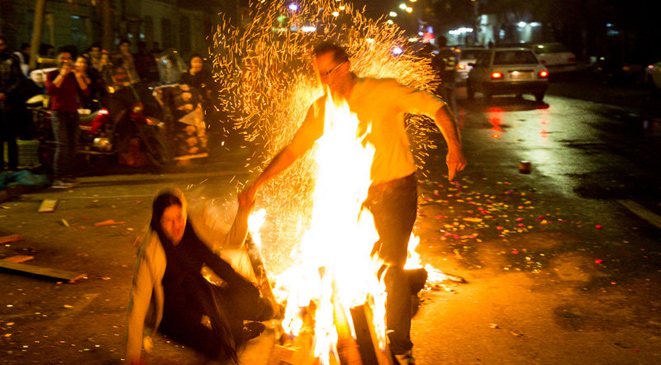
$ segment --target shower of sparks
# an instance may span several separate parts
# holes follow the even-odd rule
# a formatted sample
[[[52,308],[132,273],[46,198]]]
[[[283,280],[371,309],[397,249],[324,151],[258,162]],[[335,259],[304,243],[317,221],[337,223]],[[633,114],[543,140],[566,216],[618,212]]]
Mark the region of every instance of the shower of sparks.
[[[315,43],[324,40],[332,40],[344,46],[349,53],[353,71],[359,76],[386,77],[397,79],[400,83],[424,90],[433,90],[438,82],[428,59],[416,56],[410,48],[402,30],[395,25],[387,23],[385,18],[374,20],[366,17],[349,3],[332,0],[300,0],[296,11],[289,9],[290,2],[279,0],[254,0],[236,23],[225,21],[219,26],[214,36],[214,46],[210,51],[214,64],[214,75],[222,89],[218,107],[224,109],[233,124],[226,133],[237,133],[252,144],[252,155],[246,163],[255,174],[290,141],[303,120],[308,107],[323,92],[314,74],[310,50]],[[306,157],[262,189],[260,205],[267,208],[269,216],[262,232],[270,234],[262,239],[277,248],[263,253],[271,271],[276,274],[287,268],[292,261],[285,255],[298,243],[309,222],[314,164],[312,158]],[[437,130],[427,118],[413,115],[407,121],[416,151],[416,161],[424,174],[424,162],[429,150],[437,148],[431,134]],[[302,32],[303,27],[316,27],[316,32]],[[405,51],[398,55],[393,54],[394,47],[400,47]]]

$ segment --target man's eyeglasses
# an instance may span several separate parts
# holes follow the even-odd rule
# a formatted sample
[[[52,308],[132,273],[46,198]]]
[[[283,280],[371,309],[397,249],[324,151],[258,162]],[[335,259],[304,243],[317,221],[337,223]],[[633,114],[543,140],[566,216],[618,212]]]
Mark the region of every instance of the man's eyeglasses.
[[[323,75],[321,76],[331,76],[329,75],[341,66],[346,62],[341,62],[328,71],[323,72],[319,72]]]

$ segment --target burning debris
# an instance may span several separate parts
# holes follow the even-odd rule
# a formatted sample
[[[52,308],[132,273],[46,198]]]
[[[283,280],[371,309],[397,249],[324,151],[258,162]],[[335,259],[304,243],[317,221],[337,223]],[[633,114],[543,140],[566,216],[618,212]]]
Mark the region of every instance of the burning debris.
[[[374,246],[379,239],[371,214],[364,205],[370,185],[374,148],[365,137],[371,128],[350,112],[348,105],[338,105],[326,97],[324,133],[310,153],[264,191],[262,204],[268,209],[265,222],[269,227],[252,235],[256,242],[268,242],[269,247],[278,247],[277,252],[265,252],[264,258],[276,280],[275,294],[287,307],[282,325],[287,335],[301,348],[308,348],[320,364],[354,363],[354,358],[363,363],[393,363],[386,342],[385,309],[386,295],[384,281],[402,272],[403,260],[396,270],[387,271]],[[313,0],[305,3],[287,19],[278,17],[287,4],[283,1],[252,3],[250,14],[237,29],[226,23],[216,32],[214,55],[216,77],[224,91],[220,104],[235,122],[234,128],[257,147],[249,163],[258,166],[271,157],[291,140],[310,104],[322,93],[310,64],[309,49],[318,40],[331,38],[342,43],[351,55],[352,71],[359,76],[389,77],[420,90],[431,90],[435,85],[434,74],[428,62],[407,53],[396,55],[391,50],[406,43],[402,31],[382,20],[370,20],[348,5],[329,0]],[[426,135],[436,127],[421,117],[411,117],[409,123],[419,150],[417,161],[421,165],[427,150],[436,146]],[[414,293],[423,288],[429,270],[413,268],[406,273],[415,284]],[[299,27],[307,24],[315,25],[318,33],[278,32],[278,27]]]

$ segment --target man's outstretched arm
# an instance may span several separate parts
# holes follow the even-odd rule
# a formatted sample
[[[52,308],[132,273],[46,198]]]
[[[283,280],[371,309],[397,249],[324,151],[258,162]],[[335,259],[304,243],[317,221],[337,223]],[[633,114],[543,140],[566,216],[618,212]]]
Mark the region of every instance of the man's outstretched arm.
[[[452,115],[447,106],[445,105],[438,109],[434,119],[436,124],[441,131],[445,139],[448,146],[448,153],[446,157],[446,161],[448,168],[449,180],[452,181],[456,173],[464,169],[467,163],[463,154],[461,140]]]

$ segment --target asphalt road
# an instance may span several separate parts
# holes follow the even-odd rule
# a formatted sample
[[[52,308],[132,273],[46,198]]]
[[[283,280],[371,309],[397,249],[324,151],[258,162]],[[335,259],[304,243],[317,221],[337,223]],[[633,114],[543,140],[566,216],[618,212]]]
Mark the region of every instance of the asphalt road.
[[[461,100],[462,134],[469,165],[454,184],[448,184],[443,174],[444,148],[427,158],[426,176],[420,178],[420,205],[417,229],[423,261],[444,272],[465,278],[467,283],[437,282],[421,294],[421,306],[411,326],[417,364],[661,364],[661,279],[660,227],[653,224],[659,201],[659,131],[655,111],[603,104],[561,96],[580,86],[554,84],[543,104],[506,97],[487,103],[479,99],[472,103]],[[141,174],[117,169],[117,173],[83,177],[81,186],[68,191],[40,190],[0,204],[0,236],[19,233],[24,240],[2,245],[0,257],[24,254],[35,256],[30,264],[87,274],[71,285],[0,272],[0,360],[5,364],[115,364],[123,361],[126,311],[135,255],[134,241],[142,236],[149,219],[151,198],[162,187],[176,185],[185,190],[193,204],[210,205],[225,222],[233,213],[237,184],[252,177],[244,167],[250,148],[234,146],[214,161],[165,174]],[[155,353],[147,354],[147,362],[155,364],[197,364],[194,354],[157,337]],[[59,199],[54,213],[36,213],[43,199]],[[281,249],[264,243],[265,258],[278,257]],[[531,174],[519,174],[518,165],[523,160],[531,162]],[[93,224],[111,219],[123,223],[98,228]],[[255,346],[270,343],[266,335]],[[246,364],[259,364],[255,357]]]

